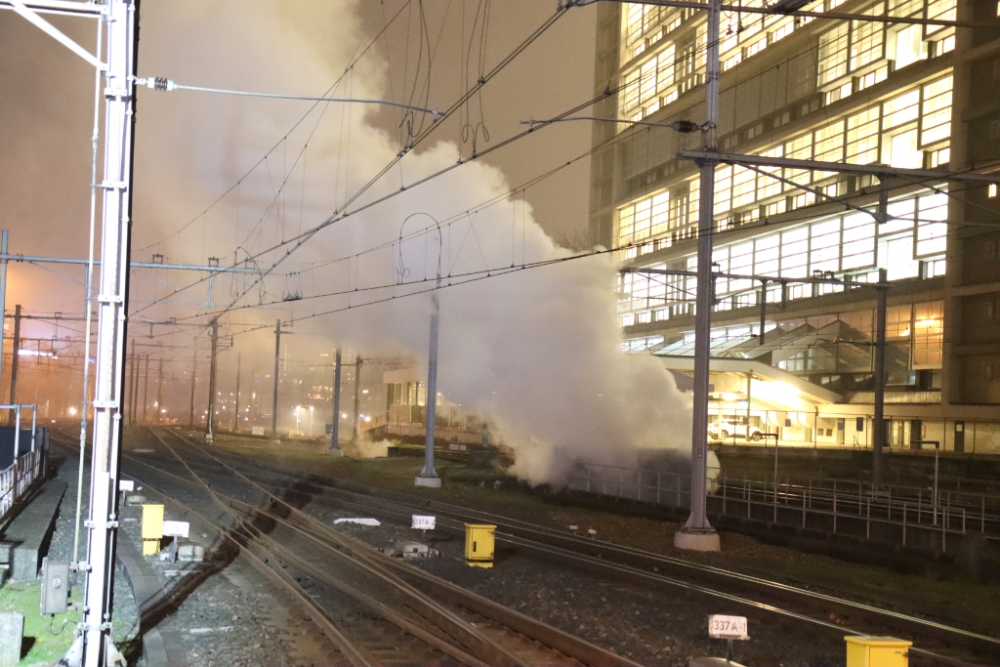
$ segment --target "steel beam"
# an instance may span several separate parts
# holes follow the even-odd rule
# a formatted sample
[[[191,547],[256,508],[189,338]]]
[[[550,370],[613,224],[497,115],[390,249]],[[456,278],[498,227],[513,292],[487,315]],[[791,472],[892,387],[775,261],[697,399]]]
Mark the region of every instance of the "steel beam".
[[[225,267],[208,265],[167,264],[151,262],[134,262],[129,262],[129,268],[179,270],[183,270],[215,273],[260,274],[259,270],[255,268],[241,267]],[[85,265],[90,263],[88,259],[35,256],[31,256],[2,252],[0,256],[0,261],[11,261],[16,262]],[[101,265],[101,260],[94,260],[94,265]]]
[[[100,18],[106,13],[107,5],[100,5],[87,2],[78,2],[66,0],[23,0],[20,4],[37,13],[45,13],[76,16],[88,18]],[[15,3],[11,0],[0,0],[0,9],[15,9]]]
[[[878,287],[887,285],[880,283],[854,282],[836,278],[807,277],[798,278],[758,275],[735,274],[719,272],[713,272],[712,277],[717,278],[724,278],[734,280],[763,281],[775,283],[830,284],[854,287]],[[645,268],[641,267],[623,267],[618,270],[622,273],[632,273],[690,277],[695,277],[699,274],[695,271]]]
[[[954,181],[987,184],[1000,184],[1000,174],[994,175],[971,173],[960,173],[923,169],[914,169],[898,168],[885,165],[866,165],[832,162],[739,154],[705,150],[681,150],[676,153],[676,158],[701,162],[707,160],[738,165],[750,165],[845,173],[851,173],[892,177],[900,177],[926,181]]]
[[[771,7],[752,7],[741,5],[726,4],[721,6],[721,11],[770,15],[800,16],[815,19],[879,22],[893,24],[911,24],[952,27],[997,29],[997,27],[974,22],[939,19],[927,19],[919,17],[896,17],[885,15],[874,15],[802,10],[783,10]],[[710,10],[710,3],[681,0],[606,0],[616,2],[704,10]],[[585,6],[600,0],[563,0],[566,6]]]

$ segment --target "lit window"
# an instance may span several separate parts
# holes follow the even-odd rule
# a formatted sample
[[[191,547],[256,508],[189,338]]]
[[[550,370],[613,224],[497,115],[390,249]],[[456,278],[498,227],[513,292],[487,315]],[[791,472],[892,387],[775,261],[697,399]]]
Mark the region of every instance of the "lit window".
[[[819,161],[834,162],[842,162],[844,158],[844,121],[840,120],[823,127],[815,132],[814,159]],[[814,176],[814,180],[821,180],[835,174],[832,172],[817,172]]]
[[[842,270],[851,270],[872,267],[875,261],[875,222],[873,217],[865,213],[857,212],[844,217],[843,225]]]
[[[894,167],[918,169],[923,167],[923,152],[918,149],[917,130],[913,129],[890,137],[887,142],[888,153],[883,159],[890,165]]]
[[[755,187],[756,179],[756,172],[744,167],[734,167],[733,180],[733,198],[732,205],[734,208],[753,203],[756,199]]]
[[[760,167],[761,173],[757,175],[757,182],[758,198],[764,199],[779,195],[782,190],[783,183],[775,178],[765,174],[772,174],[781,175],[781,167]],[[780,145],[771,149],[762,152],[761,155],[767,157],[783,157],[783,146]]]
[[[996,198],[998,194],[998,187],[996,183],[988,185],[988,198]]]
[[[868,164],[878,161],[879,121],[879,111],[877,106],[848,117],[847,122],[847,163]]]
[[[922,196],[918,199],[917,220],[917,237],[916,256],[921,257],[945,253],[947,246],[947,235],[948,197],[943,192],[930,195]]]
[[[848,61],[849,25],[845,23],[820,36],[820,41],[818,59],[818,80],[820,85],[827,84],[847,74]]]
[[[913,258],[914,248],[912,232],[903,236],[892,239],[879,241],[879,268],[886,269],[889,280],[898,280],[919,277],[919,262]]]
[[[802,159],[807,160],[812,159],[812,134],[810,133],[785,143],[784,150],[786,157],[793,159]],[[802,170],[786,169],[785,173],[785,177],[794,182],[802,184],[808,184],[811,179],[811,172],[808,170]]]
[[[930,0],[927,4],[927,18],[933,20],[954,20],[957,18],[956,7],[957,5],[956,0]],[[927,35],[954,29],[938,25],[926,25],[926,31]],[[948,39],[954,40],[953,35]],[[944,49],[946,51],[952,49]]]
[[[917,119],[919,111],[919,89],[914,89],[887,101],[884,106],[883,130],[887,130]]]
[[[729,211],[732,197],[732,184],[733,166],[726,165],[717,169],[716,173],[715,190],[715,214],[721,214]]]
[[[851,72],[863,67],[882,57],[883,36],[884,27],[882,23],[874,21],[853,21],[851,29],[850,65]],[[882,7],[881,3],[876,7],[864,13],[873,15],[882,13]]]
[[[920,145],[925,146],[950,137],[951,131],[951,114],[953,77],[949,75],[939,80],[923,86],[923,94]]]
[[[913,368],[940,368],[942,364],[943,332],[944,325],[943,302],[937,301],[923,304],[916,304],[914,308],[913,337]]]
[[[773,234],[755,240],[754,272],[760,275],[776,275],[779,271],[780,249],[780,234]]]
[[[900,69],[915,62],[926,59],[928,54],[927,45],[923,40],[923,25],[910,25],[902,29],[889,32],[887,43],[887,56],[895,62],[895,69]]]

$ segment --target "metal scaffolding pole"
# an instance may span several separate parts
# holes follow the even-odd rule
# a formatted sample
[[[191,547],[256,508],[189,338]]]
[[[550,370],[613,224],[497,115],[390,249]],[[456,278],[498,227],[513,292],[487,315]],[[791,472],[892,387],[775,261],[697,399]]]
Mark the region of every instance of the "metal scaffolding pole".
[[[709,156],[699,160],[700,174],[699,186],[700,192],[697,261],[696,330],[694,372],[690,515],[684,527],[675,534],[674,544],[679,548],[703,551],[716,551],[720,548],[718,535],[709,523],[706,512],[706,496],[708,441],[708,408],[711,320],[713,297],[712,251],[714,227],[714,203],[716,158]],[[717,132],[719,93],[719,34],[722,0],[711,0],[708,6],[706,72],[705,88],[706,92],[705,152],[711,154],[717,150]]]

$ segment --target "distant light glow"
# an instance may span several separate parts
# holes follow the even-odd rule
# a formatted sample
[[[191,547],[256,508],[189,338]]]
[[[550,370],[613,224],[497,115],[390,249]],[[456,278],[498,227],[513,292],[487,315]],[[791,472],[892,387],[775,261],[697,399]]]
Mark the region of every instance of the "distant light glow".
[[[55,359],[58,359],[58,356],[54,353],[50,351],[40,351],[23,348],[18,350],[18,356],[30,356],[43,357]]]

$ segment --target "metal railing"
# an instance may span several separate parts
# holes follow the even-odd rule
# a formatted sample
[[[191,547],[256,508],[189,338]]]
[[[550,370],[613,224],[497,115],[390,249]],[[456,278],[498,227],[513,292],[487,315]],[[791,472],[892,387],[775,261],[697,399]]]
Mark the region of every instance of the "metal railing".
[[[14,412],[14,427],[13,460],[10,466],[0,472],[0,525],[4,522],[20,500],[29,492],[35,482],[45,477],[47,464],[48,442],[48,430],[38,429],[34,405],[0,405],[0,410],[7,409]],[[30,450],[21,455],[21,411],[28,408],[32,409]]]
[[[963,502],[959,503],[955,492],[940,492],[935,504],[931,490],[914,487],[874,489],[870,484],[834,479],[811,479],[804,485],[780,480],[729,476],[725,471],[709,470],[708,505],[710,512],[767,523],[793,526],[892,544],[947,551],[949,538],[978,532],[991,539],[1000,539],[1000,505],[994,505],[992,496],[963,493]],[[690,504],[689,474],[582,463],[570,474],[567,485],[570,489],[640,502],[685,508]]]
[[[773,495],[776,478],[779,489],[807,489],[809,494],[836,494],[843,498],[852,495],[860,499],[877,498],[890,503],[910,504],[923,509],[930,507],[964,508],[980,522],[979,532],[1000,534],[1000,494],[980,493],[949,489],[939,489],[935,492],[935,486],[923,487],[913,485],[883,484],[877,488],[869,482],[840,478],[821,478],[797,475],[754,475],[741,472],[739,478],[722,473],[720,480],[730,484],[748,485],[768,489]]]

